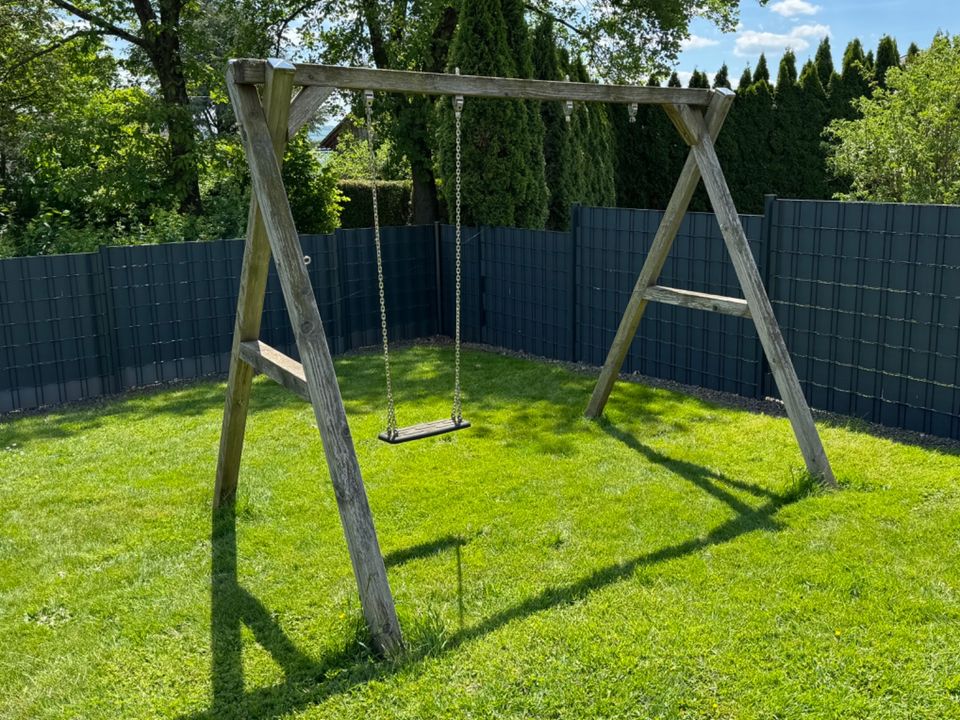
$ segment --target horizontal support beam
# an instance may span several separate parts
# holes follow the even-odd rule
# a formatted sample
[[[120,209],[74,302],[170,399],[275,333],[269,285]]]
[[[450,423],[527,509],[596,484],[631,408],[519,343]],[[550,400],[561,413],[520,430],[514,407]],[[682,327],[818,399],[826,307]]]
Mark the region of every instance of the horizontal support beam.
[[[415,94],[541,100],[652,104],[657,105],[673,104],[699,106],[707,106],[716,93],[730,91],[692,88],[616,85],[431,73],[295,63],[294,84],[306,86],[312,85],[349,90],[366,90]],[[264,82],[266,61],[253,59],[235,59],[230,61],[235,82],[241,84],[259,84]]]
[[[646,300],[747,318],[751,317],[747,300],[655,285],[647,287],[641,295]]]
[[[266,375],[307,402],[311,401],[303,367],[301,364],[261,341],[256,340],[241,343],[239,347],[239,357],[257,372]]]

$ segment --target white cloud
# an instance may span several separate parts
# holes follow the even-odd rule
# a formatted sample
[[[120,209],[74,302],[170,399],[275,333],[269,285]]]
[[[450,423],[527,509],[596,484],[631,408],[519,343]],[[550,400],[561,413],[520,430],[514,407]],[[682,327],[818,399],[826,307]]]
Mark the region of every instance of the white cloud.
[[[795,17],[801,15],[814,15],[822,8],[804,0],[780,0],[770,6],[770,10],[784,17]]]
[[[714,39],[708,38],[696,35],[692,35],[681,42],[681,49],[684,50],[699,49],[719,45],[721,41]]]
[[[813,39],[819,39],[830,35],[830,26],[817,24],[815,25],[800,25],[795,27],[788,33],[777,33],[749,30],[741,32],[735,40],[735,54],[742,57],[758,55],[764,52],[781,52],[789,48],[797,52],[801,52],[809,48]]]

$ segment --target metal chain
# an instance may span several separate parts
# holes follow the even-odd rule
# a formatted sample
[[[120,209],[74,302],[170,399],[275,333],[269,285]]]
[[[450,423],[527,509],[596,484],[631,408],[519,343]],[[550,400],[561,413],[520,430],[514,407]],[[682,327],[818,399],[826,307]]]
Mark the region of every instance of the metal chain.
[[[392,439],[396,437],[398,430],[393,393],[389,352],[388,331],[385,297],[377,190],[377,173],[372,116],[373,92],[368,90],[365,95],[367,140],[369,156],[374,227],[374,238],[376,253],[380,315],[387,400],[386,435]]]
[[[454,98],[455,118],[455,279],[455,367],[454,394],[451,418],[458,426],[463,421],[462,410],[461,375],[461,256],[461,118],[463,103],[463,97],[458,96]]]

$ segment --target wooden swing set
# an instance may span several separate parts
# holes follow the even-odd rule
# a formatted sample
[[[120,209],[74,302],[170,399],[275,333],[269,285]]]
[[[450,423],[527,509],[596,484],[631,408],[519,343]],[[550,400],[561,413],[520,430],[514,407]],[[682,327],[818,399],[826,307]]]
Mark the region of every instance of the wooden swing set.
[[[402,646],[402,637],[337,378],[281,174],[281,164],[287,140],[306,124],[334,89],[366,92],[368,100],[375,91],[454,97],[458,120],[464,97],[550,101],[618,103],[627,104],[634,115],[638,104],[661,105],[691,150],[632,293],[585,414],[592,419],[601,414],[650,300],[753,319],[808,471],[826,486],[835,486],[835,480],[762,282],[715,152],[714,143],[735,97],[731,90],[631,86],[426,73],[292,63],[282,60],[238,59],[228,63],[227,84],[250,169],[252,189],[214,494],[215,508],[235,500],[253,374],[265,374],[313,405],[365,618],[375,647],[386,654]],[[700,178],[704,183],[745,298],[725,297],[656,285],[657,280]],[[301,359],[299,363],[258,340],[271,255],[275,263]],[[451,420],[432,423],[445,433],[458,418],[458,392]],[[422,425],[409,432],[422,437],[432,434]],[[381,284],[382,328],[386,342],[386,321]],[[377,220],[377,252],[379,260],[379,224]]]

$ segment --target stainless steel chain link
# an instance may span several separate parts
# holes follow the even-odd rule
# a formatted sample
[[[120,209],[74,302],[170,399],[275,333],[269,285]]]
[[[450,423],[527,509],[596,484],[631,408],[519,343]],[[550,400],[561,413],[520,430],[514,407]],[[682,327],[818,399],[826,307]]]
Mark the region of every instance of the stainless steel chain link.
[[[387,399],[386,435],[390,438],[395,438],[398,431],[393,394],[389,350],[387,317],[385,303],[384,276],[382,258],[377,188],[377,172],[372,115],[373,92],[368,90],[365,95],[367,141],[369,157],[374,226],[374,238],[376,253],[380,315]]]
[[[455,120],[455,365],[454,394],[451,418],[458,425],[462,422],[461,365],[461,206],[461,119],[463,104],[463,97],[458,96],[454,98]]]

